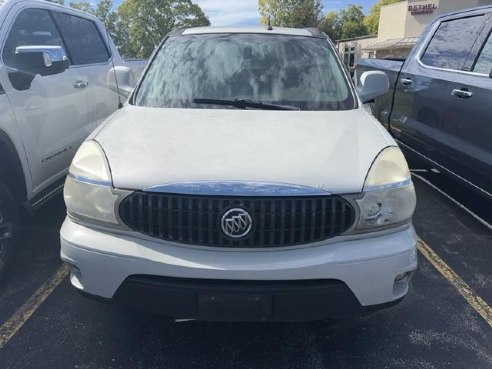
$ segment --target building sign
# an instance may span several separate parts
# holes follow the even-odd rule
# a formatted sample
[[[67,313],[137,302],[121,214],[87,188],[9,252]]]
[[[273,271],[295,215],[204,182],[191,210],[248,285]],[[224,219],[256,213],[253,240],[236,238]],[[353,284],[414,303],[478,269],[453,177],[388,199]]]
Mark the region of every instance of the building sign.
[[[436,4],[421,4],[417,5],[409,5],[408,10],[412,15],[427,14],[433,13],[437,8]]]

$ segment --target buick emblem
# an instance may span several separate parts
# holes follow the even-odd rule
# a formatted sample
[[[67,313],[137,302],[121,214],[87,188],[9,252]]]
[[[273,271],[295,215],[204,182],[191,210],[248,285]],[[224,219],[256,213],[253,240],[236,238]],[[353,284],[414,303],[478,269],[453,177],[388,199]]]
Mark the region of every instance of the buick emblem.
[[[236,239],[242,238],[248,235],[251,230],[252,226],[252,219],[250,215],[246,210],[238,208],[228,210],[222,217],[221,222],[221,227],[224,234],[231,238]]]

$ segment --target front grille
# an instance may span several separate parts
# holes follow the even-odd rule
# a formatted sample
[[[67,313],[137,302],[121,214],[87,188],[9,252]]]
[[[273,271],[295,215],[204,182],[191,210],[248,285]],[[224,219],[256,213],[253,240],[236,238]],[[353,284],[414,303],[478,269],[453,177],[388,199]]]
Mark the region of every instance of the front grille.
[[[341,234],[351,227],[355,219],[355,211],[351,204],[339,196],[295,197],[250,197],[194,196],[158,193],[136,192],[123,200],[119,212],[122,220],[131,230],[156,238],[173,242],[201,246],[233,248],[263,248],[282,247],[306,244],[325,240]],[[231,239],[221,230],[221,219],[225,212],[234,208],[240,208],[249,212],[253,223],[250,233],[242,239]]]

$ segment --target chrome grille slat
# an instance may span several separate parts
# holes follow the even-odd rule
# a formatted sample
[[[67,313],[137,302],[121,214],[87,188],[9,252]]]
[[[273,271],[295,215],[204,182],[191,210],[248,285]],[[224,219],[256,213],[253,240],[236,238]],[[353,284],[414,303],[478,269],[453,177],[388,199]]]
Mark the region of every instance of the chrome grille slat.
[[[173,223],[172,225],[173,216],[172,212],[174,199],[171,196],[168,200],[168,212],[167,210],[168,216],[168,232],[170,240],[174,240],[172,236],[174,233],[175,232],[172,232]]]
[[[351,204],[339,196],[285,197],[233,197],[188,195],[136,192],[123,200],[120,206],[120,216],[126,225],[135,231],[162,240],[200,246],[232,248],[275,248],[306,244],[322,241],[337,236],[350,228],[355,219],[355,212]],[[248,210],[253,220],[253,227],[250,234],[244,238],[235,240],[227,237],[220,229],[220,222],[223,214],[228,210],[236,207]]]
[[[285,201],[281,201],[280,207],[281,205],[280,224],[280,237],[279,244],[283,244],[285,241],[285,235],[286,229],[285,225],[286,219],[286,206],[287,202]]]
[[[270,218],[269,237],[269,245],[273,245],[274,243],[275,229],[276,224],[275,223],[275,212],[276,200],[271,200],[270,203]]]
[[[203,217],[199,215],[202,214],[203,214],[203,200],[201,199],[197,199],[198,206],[197,207],[198,228],[198,237],[199,243],[202,243],[203,241]]]
[[[306,199],[303,199],[302,202],[301,214],[302,220],[300,234],[300,239],[304,239],[303,238],[305,234],[306,220]]]
[[[312,199],[314,200],[311,200],[311,204],[310,208],[311,214],[311,227],[310,239],[315,239],[316,220],[316,199]]]
[[[164,199],[160,197],[158,199],[158,205],[157,214],[158,218],[157,221],[159,239],[164,237],[163,230],[163,211],[164,213],[163,207],[163,203]]]
[[[320,237],[323,237],[324,233],[323,231],[325,228],[326,220],[326,216],[327,202],[330,200],[325,198],[323,199],[322,200],[321,218],[320,227]]]
[[[291,202],[291,221],[290,240],[290,244],[294,244],[295,238],[295,228],[294,228],[296,217],[296,211],[298,200],[296,199]]]
[[[213,244],[213,201],[214,200],[210,199],[208,201],[208,238]]]
[[[188,214],[187,213],[188,218],[188,222],[187,226],[188,230],[188,240],[191,242],[193,242],[193,232],[194,230],[192,226],[193,222],[192,223],[193,211],[193,202],[196,200],[192,198],[189,198],[188,201],[188,210],[187,208]]]
[[[178,205],[177,209],[178,214],[177,218],[178,222],[177,221],[178,236],[178,240],[182,242],[183,240],[183,231],[182,222],[183,214],[182,210],[183,206],[183,199],[182,197],[178,197],[177,200]]]
[[[337,203],[333,201],[331,201],[331,214],[336,214],[337,209],[336,208]],[[332,216],[331,219],[331,224],[330,229],[335,230],[336,224],[336,216]]]

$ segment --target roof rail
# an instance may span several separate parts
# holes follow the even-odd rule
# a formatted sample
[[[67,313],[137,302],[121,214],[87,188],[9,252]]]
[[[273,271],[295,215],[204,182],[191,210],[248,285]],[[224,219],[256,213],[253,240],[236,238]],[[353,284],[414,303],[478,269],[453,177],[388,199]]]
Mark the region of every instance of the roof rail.
[[[174,29],[169,32],[167,36],[173,36],[182,35],[184,31],[193,27],[188,26],[185,26],[181,27]]]
[[[319,29],[312,27],[305,27],[303,29],[309,32],[310,32],[313,37],[324,37],[324,35]]]

